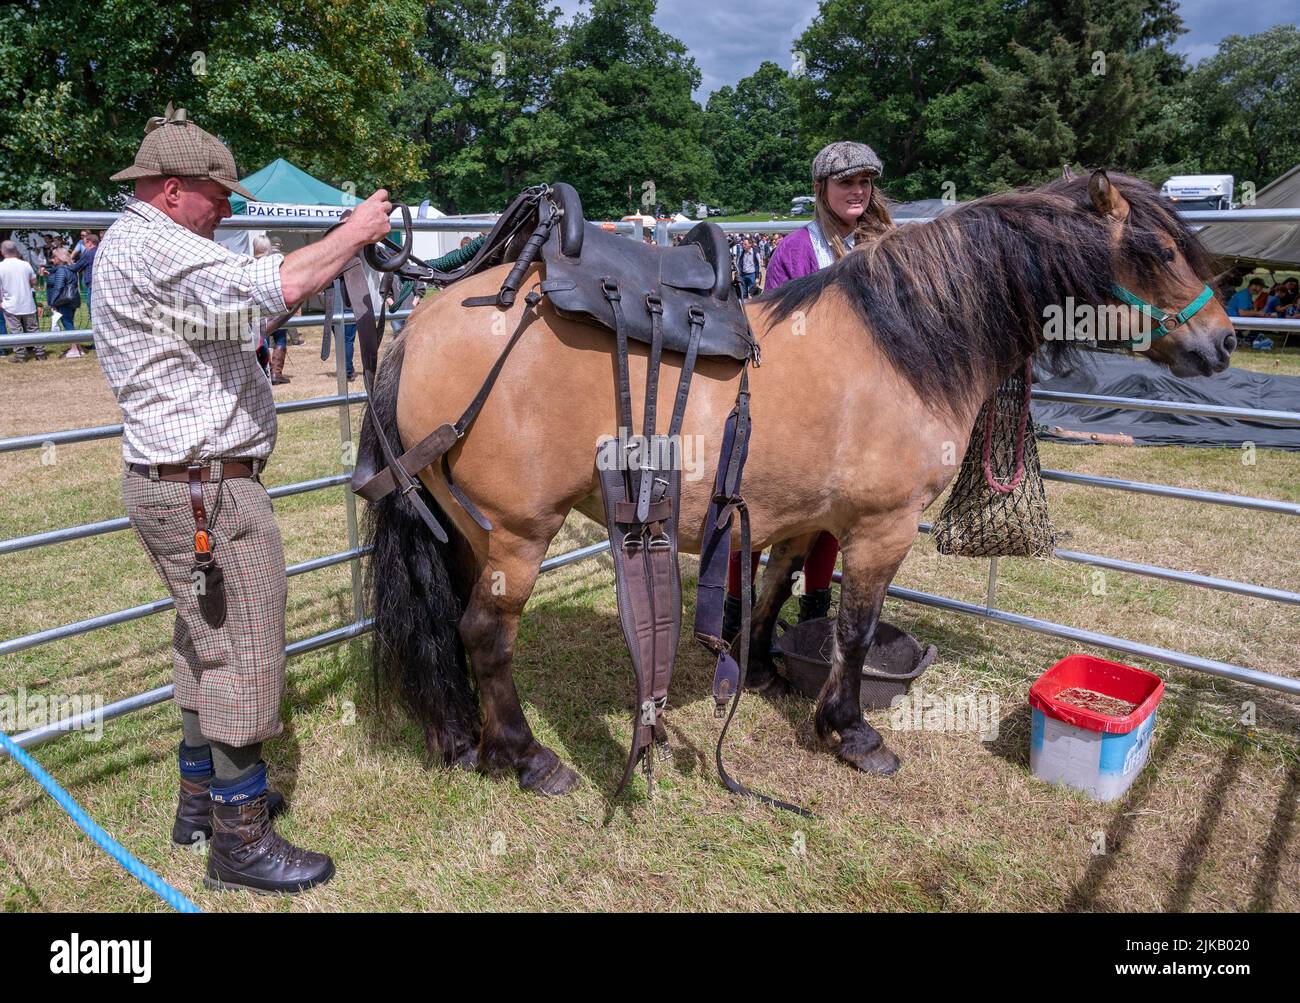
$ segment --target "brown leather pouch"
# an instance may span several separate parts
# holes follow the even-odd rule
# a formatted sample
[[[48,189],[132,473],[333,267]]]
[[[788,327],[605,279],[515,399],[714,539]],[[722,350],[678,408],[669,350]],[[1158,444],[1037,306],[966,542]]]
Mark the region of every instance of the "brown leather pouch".
[[[223,627],[226,617],[226,601],[224,589],[224,576],[222,570],[212,559],[205,563],[196,563],[191,572],[201,614],[208,625],[214,629]]]

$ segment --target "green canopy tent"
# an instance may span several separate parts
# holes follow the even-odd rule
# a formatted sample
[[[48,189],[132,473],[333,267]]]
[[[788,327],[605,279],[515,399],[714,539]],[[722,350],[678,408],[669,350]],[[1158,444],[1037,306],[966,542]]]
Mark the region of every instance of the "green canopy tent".
[[[278,158],[242,180],[241,184],[255,196],[251,201],[233,193],[230,198],[232,212],[237,215],[248,215],[274,219],[336,219],[348,208],[358,202],[355,197],[316,178],[284,159]],[[219,228],[215,240],[238,253],[252,254],[252,240],[267,231],[226,228]],[[319,238],[321,229],[282,229],[277,227],[271,235],[286,253]]]
[[[291,207],[312,208],[332,207],[341,210],[357,202],[354,197],[317,179],[283,158],[278,158],[255,173],[241,180],[243,187],[253,193],[257,204]],[[242,196],[232,195],[230,201],[234,214],[245,214],[248,203]]]

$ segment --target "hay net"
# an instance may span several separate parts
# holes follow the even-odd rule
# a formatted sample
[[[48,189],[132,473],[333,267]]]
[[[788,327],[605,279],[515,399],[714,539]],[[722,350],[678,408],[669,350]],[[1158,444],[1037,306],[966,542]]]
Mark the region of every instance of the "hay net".
[[[1011,375],[982,406],[953,488],[934,526],[933,533],[938,551],[946,555],[972,557],[1015,556],[1049,556],[1058,538],[1049,516],[1032,420],[1029,411],[1029,392],[1032,382],[1032,361],[1027,359],[1024,371]]]

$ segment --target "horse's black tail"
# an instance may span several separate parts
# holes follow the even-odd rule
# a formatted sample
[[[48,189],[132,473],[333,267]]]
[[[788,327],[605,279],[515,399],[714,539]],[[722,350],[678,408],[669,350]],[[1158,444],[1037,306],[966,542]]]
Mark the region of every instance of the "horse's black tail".
[[[366,568],[366,590],[374,627],[372,655],[377,695],[382,710],[399,703],[421,725],[430,757],[438,755],[449,765],[477,745],[480,726],[479,700],[457,626],[469,595],[468,545],[431,495],[421,486],[427,504],[448,532],[449,543],[439,543],[403,494],[395,491],[367,507],[366,538],[372,549]],[[396,407],[405,340],[399,338],[387,354],[374,385],[374,395],[368,405],[391,437],[396,435]],[[362,448],[378,448],[374,426],[367,416],[361,430]]]

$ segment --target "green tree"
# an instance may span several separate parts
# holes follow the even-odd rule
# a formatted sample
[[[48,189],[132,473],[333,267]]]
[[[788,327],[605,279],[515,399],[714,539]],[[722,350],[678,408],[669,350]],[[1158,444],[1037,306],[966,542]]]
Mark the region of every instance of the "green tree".
[[[704,139],[717,166],[716,181],[703,195],[713,202],[743,210],[784,210],[794,196],[810,191],[809,162],[802,145],[791,78],[777,64],[765,60],[755,73],[739,81],[734,89],[726,85],[709,96],[704,121]]]
[[[1300,161],[1300,29],[1294,25],[1284,24],[1250,36],[1229,36],[1220,43],[1217,54],[1201,62],[1189,76],[1183,106],[1190,126],[1185,137],[1187,156],[1182,168],[1198,172],[1234,174],[1238,182],[1252,182],[1259,189]]]
[[[798,84],[799,114],[808,152],[833,139],[856,139],[876,147],[885,165],[885,186],[895,198],[968,197],[994,189],[1046,179],[1068,161],[1135,169],[1166,154],[1168,135],[1155,129],[1166,103],[1177,96],[1183,61],[1167,48],[1183,29],[1173,0],[920,0],[905,4],[890,0],[823,0],[818,15],[794,47],[805,54],[807,76]]]
[[[126,186],[109,181],[108,176],[131,161],[149,117],[159,114],[169,101],[186,108],[197,123],[226,140],[241,167],[248,172],[281,155],[337,183],[355,182],[359,191],[378,181],[400,181],[417,171],[416,153],[386,128],[382,102],[397,84],[393,69],[412,66],[412,39],[424,5],[418,0],[225,0],[179,4],[162,0],[109,0],[90,4],[67,0],[19,0],[0,11],[0,201],[9,206],[109,208]]]
[[[545,175],[575,184],[588,215],[614,217],[656,201],[673,208],[683,199],[699,198],[715,168],[702,140],[703,111],[691,96],[702,77],[683,44],[654,25],[655,0],[593,0],[589,12],[576,14],[564,44],[563,65],[539,124],[553,152],[541,162]]]
[[[543,180],[537,170],[563,140],[556,128],[549,128],[546,106],[562,54],[558,8],[547,9],[545,0],[467,0],[456,4],[430,4],[426,9],[422,34],[417,43],[419,68],[405,76],[390,115],[394,129],[422,150],[421,190],[409,185],[412,200],[427,193],[440,208],[452,212],[497,210],[525,185]]]
[[[1046,180],[1068,162],[1138,171],[1166,153],[1167,135],[1152,128],[1161,120],[1163,106],[1177,97],[1183,73],[1182,59],[1168,48],[1184,30],[1174,0],[1029,0],[1016,10],[1014,38],[1008,45],[1009,60],[991,57],[983,62],[984,77],[991,87],[991,103],[980,118],[981,152],[971,174],[983,187],[996,188]]]
[[[988,86],[980,74],[980,59],[1003,52],[1013,36],[1014,24],[1001,0],[919,0],[905,4],[887,0],[823,0],[817,16],[793,47],[802,54],[805,72],[795,87],[807,157],[827,142],[847,139],[868,143],[879,153],[885,166],[883,185],[897,198],[937,197],[946,181],[965,196],[972,180],[967,165],[974,152],[972,121],[987,104]]]

